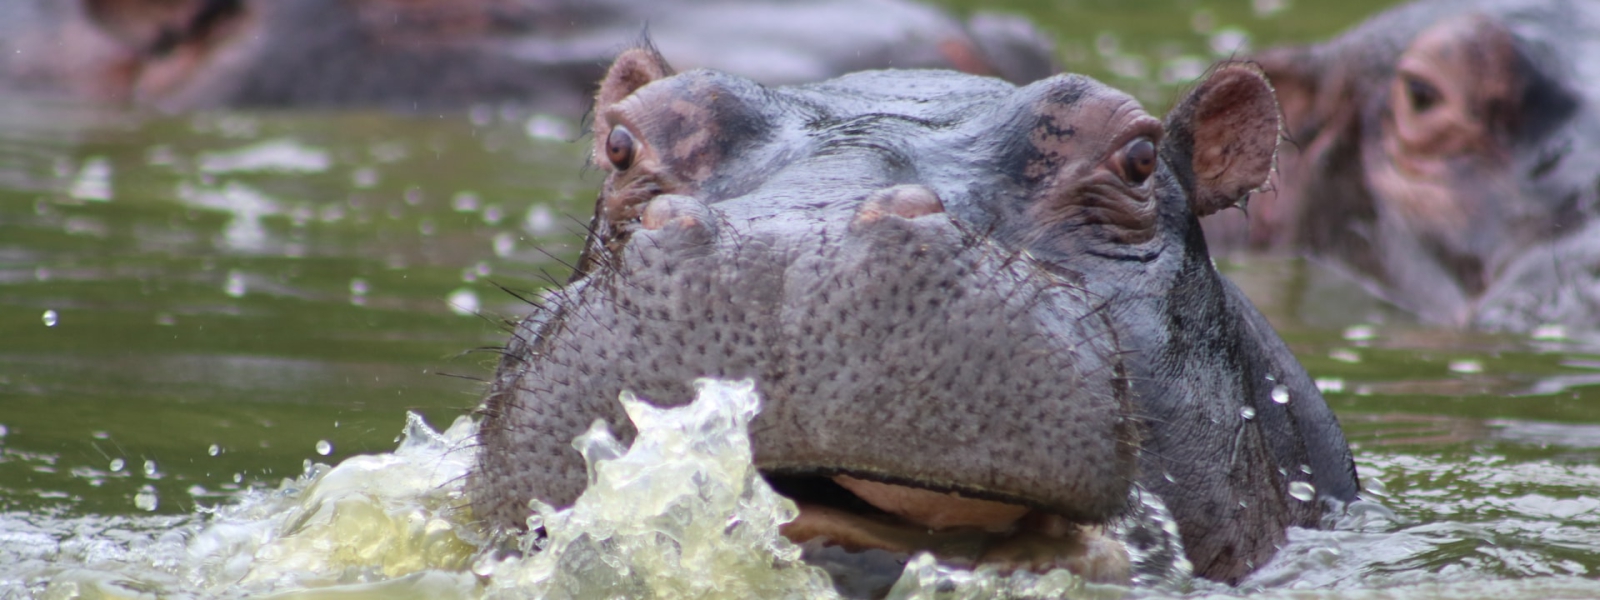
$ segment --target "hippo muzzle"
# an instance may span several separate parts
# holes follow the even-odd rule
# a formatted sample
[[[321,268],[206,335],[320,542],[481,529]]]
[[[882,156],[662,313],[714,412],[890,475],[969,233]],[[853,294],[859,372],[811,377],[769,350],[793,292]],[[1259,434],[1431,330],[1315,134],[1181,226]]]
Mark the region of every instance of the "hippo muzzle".
[[[679,194],[651,199],[622,253],[597,265],[592,275],[550,300],[544,324],[512,356],[535,356],[502,373],[496,393],[539,398],[537,403],[489,400],[513,422],[541,424],[539,428],[485,429],[485,445],[541,449],[534,461],[520,454],[486,457],[498,483],[527,486],[515,495],[568,504],[583,490],[584,464],[568,445],[598,415],[620,430],[627,422],[614,398],[627,389],[660,405],[681,405],[694,397],[690,382],[699,377],[756,380],[766,408],[752,425],[756,465],[784,492],[811,507],[892,516],[917,528],[1010,530],[1030,511],[1084,523],[1101,522],[1121,510],[1134,477],[1138,436],[1115,334],[1097,301],[1069,277],[959,227],[925,187],[832,187],[807,195],[820,208],[797,214],[761,190],[713,205]],[[858,528],[834,513],[805,509],[795,531],[810,527],[839,541]],[[881,534],[855,536],[860,546],[888,544]],[[920,497],[890,498],[908,489],[931,492]],[[499,509],[515,514],[524,507],[509,503]]]

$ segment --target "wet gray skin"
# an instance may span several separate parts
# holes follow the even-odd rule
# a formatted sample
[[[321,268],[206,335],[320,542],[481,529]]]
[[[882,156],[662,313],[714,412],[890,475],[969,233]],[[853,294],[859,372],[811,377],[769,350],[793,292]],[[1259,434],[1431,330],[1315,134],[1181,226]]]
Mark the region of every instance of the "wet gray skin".
[[[1298,249],[1343,268],[1387,299],[1433,323],[1490,330],[1528,331],[1548,322],[1589,330],[1600,328],[1600,184],[1600,62],[1600,4],[1575,0],[1438,0],[1410,4],[1385,12],[1326,44],[1270,50],[1259,57],[1284,104],[1289,137],[1275,191],[1256,195],[1246,231],[1242,214],[1233,210],[1205,223],[1214,243]]]
[[[995,561],[1022,568],[1075,567],[1068,556],[1019,553],[1006,540],[1059,536],[1064,524],[1100,524],[1121,514],[1136,480],[1168,503],[1198,574],[1231,583],[1272,557],[1288,526],[1315,527],[1326,505],[1289,496],[1291,482],[1310,482],[1322,499],[1353,500],[1357,489],[1354,468],[1338,423],[1301,367],[1257,311],[1212,265],[1195,217],[1228,205],[1265,180],[1278,132],[1276,104],[1258,71],[1243,65],[1222,66],[1159,122],[1129,96],[1082,76],[1059,76],[1018,88],[1000,80],[943,71],[876,71],[804,86],[773,88],[705,69],[673,76],[652,52],[635,49],[618,58],[602,86],[595,115],[595,163],[607,172],[587,250],[570,285],[539,300],[534,314],[518,324],[483,405],[481,460],[469,483],[474,513],[493,529],[522,528],[530,498],[565,506],[583,490],[586,467],[570,441],[601,417],[626,440],[634,434],[615,399],[625,389],[665,406],[688,402],[695,377],[754,378],[765,404],[752,429],[756,464],[780,491],[802,502],[802,519],[786,534],[805,539],[808,515],[849,513],[874,524],[905,529],[994,532],[952,562]],[[950,525],[915,513],[928,496],[984,515]]]
[[[0,9],[0,88],[176,110],[229,107],[378,107],[409,111],[458,108],[471,104],[507,102],[573,118],[582,115],[608,60],[646,33],[684,65],[714,67],[769,83],[812,81],[870,67],[940,67],[1029,81],[1054,73],[1051,44],[1021,18],[982,13],[963,23],[932,7],[905,0],[840,0],[827,2],[607,0],[600,1],[452,0],[8,0]]]

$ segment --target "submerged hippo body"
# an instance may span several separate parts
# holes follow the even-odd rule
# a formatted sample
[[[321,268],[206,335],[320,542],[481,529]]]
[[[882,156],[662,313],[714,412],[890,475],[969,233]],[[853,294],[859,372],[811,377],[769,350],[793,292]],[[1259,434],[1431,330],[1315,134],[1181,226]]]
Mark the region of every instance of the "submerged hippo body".
[[[656,43],[688,64],[724,69],[770,83],[812,81],[864,68],[903,67],[952,68],[1028,81],[1052,73],[1051,46],[1022,19],[981,13],[964,23],[930,7],[907,0],[836,0],[827,2],[635,0],[6,0],[0,8],[0,87],[168,109],[279,107],[375,107],[409,110],[460,108],[471,103],[509,102],[572,117],[582,114],[609,59],[648,30]]]
[[[943,71],[875,71],[797,87],[771,88],[705,69],[672,76],[652,53],[632,50],[619,58],[602,86],[595,114],[595,160],[610,173],[598,200],[592,237],[573,281],[518,326],[484,403],[480,460],[469,483],[474,513],[496,529],[521,527],[531,498],[565,506],[583,490],[586,466],[569,442],[598,417],[632,437],[615,397],[627,389],[664,406],[686,403],[695,377],[754,378],[765,405],[752,427],[756,465],[780,491],[800,501],[803,515],[785,534],[800,540],[817,534],[851,548],[875,547],[859,523],[919,532],[984,530],[994,538],[974,552],[940,559],[1041,568],[1073,561],[1016,540],[1061,537],[1073,524],[1100,524],[1121,514],[1135,480],[1165,499],[1199,575],[1232,582],[1272,557],[1288,526],[1316,526],[1326,506],[1289,496],[1291,482],[1310,482],[1323,499],[1354,499],[1355,470],[1337,423],[1304,371],[1255,309],[1211,264],[1195,217],[1235,201],[1266,178],[1278,130],[1272,92],[1252,67],[1225,66],[1195,90],[1164,123],[1147,115],[1131,97],[1082,76],[1059,76],[1018,88],[1000,80]]]
[[[1387,11],[1326,44],[1270,50],[1257,57],[1277,90],[1294,144],[1285,146],[1278,185],[1251,200],[1248,231],[1236,210],[1205,222],[1213,241],[1302,250],[1354,275],[1384,297],[1430,322],[1494,330],[1528,331],[1545,322],[1600,329],[1600,111],[1600,4],[1585,0],[1427,0]]]

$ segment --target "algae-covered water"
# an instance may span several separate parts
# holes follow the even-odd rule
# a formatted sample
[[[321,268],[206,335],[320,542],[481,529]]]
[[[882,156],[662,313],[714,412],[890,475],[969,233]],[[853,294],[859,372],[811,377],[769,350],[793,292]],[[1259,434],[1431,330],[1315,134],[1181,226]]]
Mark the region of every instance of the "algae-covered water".
[[[503,320],[524,314],[526,305],[501,287],[528,294],[564,278],[600,178],[584,168],[576,124],[496,105],[445,115],[235,113],[165,116],[0,100],[0,597],[237,597],[346,584],[378,585],[301,597],[475,596],[515,585],[461,519],[458,487],[470,423],[428,434],[408,413],[443,429],[474,406],[496,355],[475,350],[503,343]],[[1324,269],[1292,258],[1237,256],[1218,261],[1268,314],[1322,388],[1345,426],[1373,504],[1359,506],[1332,531],[1297,531],[1283,554],[1237,591],[1207,585],[1135,592],[1144,595],[1241,593],[1291,598],[1600,598],[1600,465],[1600,346],[1586,333],[1547,327],[1525,337],[1455,334],[1418,326]],[[1018,2],[996,5],[1029,14],[1058,39],[1067,64],[1135,92],[1159,113],[1176,89],[1214,58],[1280,41],[1316,39],[1355,22],[1385,2],[1312,3],[1305,0]],[[1039,582],[939,584],[955,575],[924,572],[931,589],[990,590]],[[1079,586],[1075,594],[1117,594]]]

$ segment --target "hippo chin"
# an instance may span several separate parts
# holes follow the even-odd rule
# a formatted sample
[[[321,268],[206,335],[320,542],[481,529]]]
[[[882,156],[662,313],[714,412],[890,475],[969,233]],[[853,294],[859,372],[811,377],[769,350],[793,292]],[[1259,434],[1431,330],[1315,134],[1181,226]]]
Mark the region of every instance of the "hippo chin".
[[[1600,54],[1600,5],[1582,0],[1425,0],[1389,10],[1326,44],[1269,50],[1258,57],[1283,103],[1291,145],[1286,145],[1277,186],[1253,199],[1245,232],[1243,213],[1223,214],[1205,223],[1213,242],[1301,250],[1351,274],[1385,298],[1433,323],[1490,330],[1528,331],[1548,323],[1600,330],[1600,161],[1600,74],[1592,57]]]
[[[572,281],[518,325],[484,402],[480,460],[469,482],[474,513],[493,529],[521,528],[530,498],[560,506],[572,503],[585,486],[585,464],[569,442],[600,417],[626,441],[634,433],[615,400],[626,389],[665,407],[689,402],[696,377],[752,378],[766,406],[751,427],[755,463],[776,489],[803,507],[786,536],[850,549],[929,550],[952,564],[998,563],[1010,568],[1073,568],[1093,579],[1125,579],[1093,532],[1126,512],[1134,482],[1165,500],[1199,575],[1233,583],[1272,557],[1288,526],[1316,527],[1329,502],[1297,500],[1288,490],[1311,485],[1323,500],[1351,501],[1358,491],[1354,467],[1337,422],[1303,370],[1254,307],[1212,267],[1196,218],[1232,204],[1267,178],[1278,134],[1277,105],[1260,72],[1242,63],[1221,66],[1162,121],[1148,115],[1132,97],[1085,77],[1065,74],[1018,88],[1001,80],[943,71],[874,71],[808,85],[774,88],[704,69],[674,75],[653,51],[640,49],[620,56],[602,83],[594,115],[594,162],[607,170],[589,240]]]

